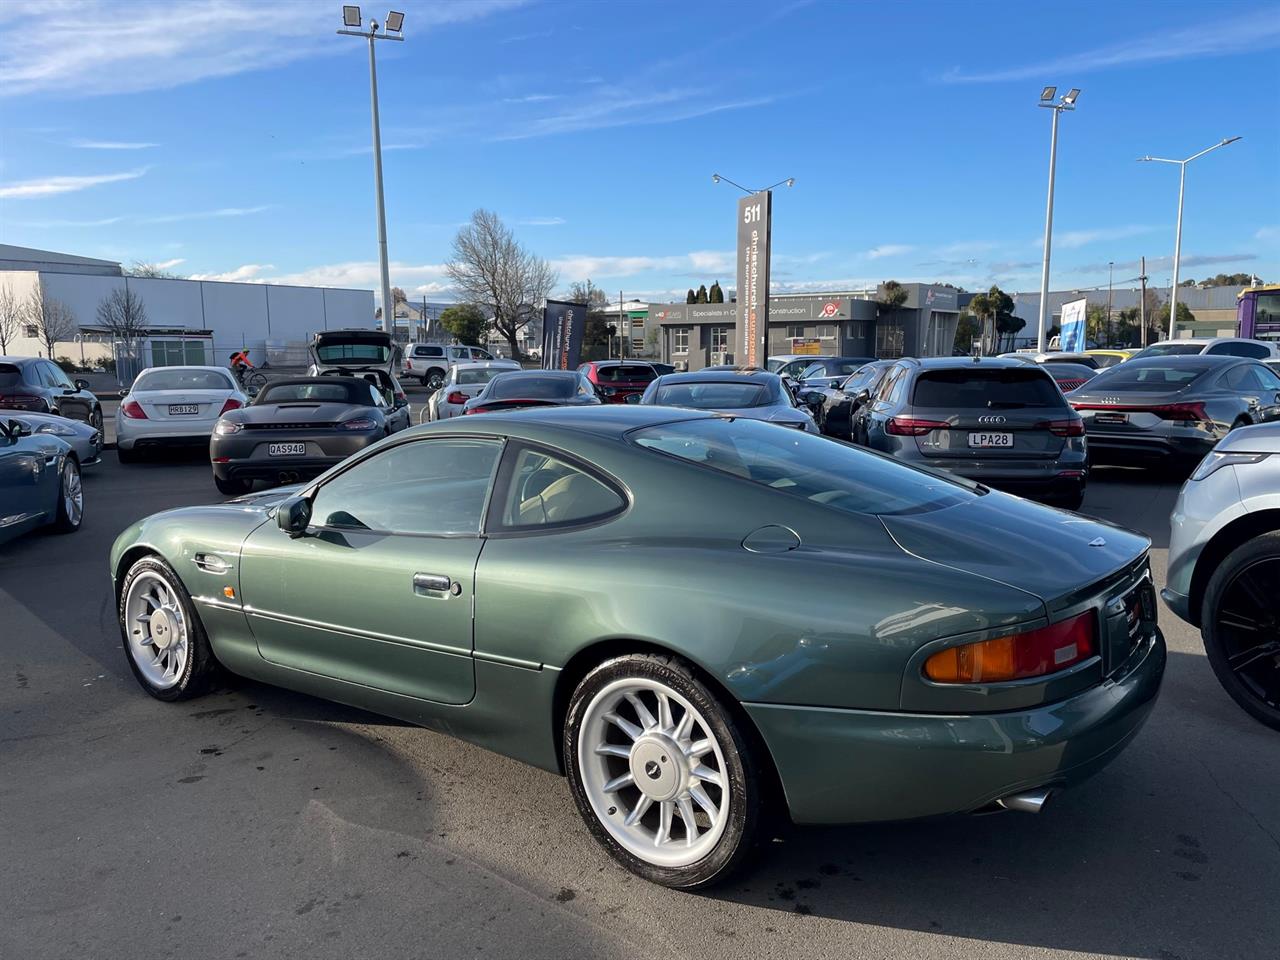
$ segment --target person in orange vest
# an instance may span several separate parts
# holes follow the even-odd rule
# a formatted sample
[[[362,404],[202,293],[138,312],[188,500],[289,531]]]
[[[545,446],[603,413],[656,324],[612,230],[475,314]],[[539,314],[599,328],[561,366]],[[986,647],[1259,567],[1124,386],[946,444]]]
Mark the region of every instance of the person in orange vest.
[[[253,368],[253,364],[249,359],[249,351],[246,347],[230,356],[229,365],[236,375],[237,379],[242,381],[245,370]]]

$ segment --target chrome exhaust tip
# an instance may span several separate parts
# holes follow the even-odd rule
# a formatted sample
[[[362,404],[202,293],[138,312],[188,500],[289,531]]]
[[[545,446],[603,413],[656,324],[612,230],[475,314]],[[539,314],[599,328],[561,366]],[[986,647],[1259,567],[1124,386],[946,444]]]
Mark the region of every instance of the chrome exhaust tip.
[[[1052,788],[1044,787],[1009,795],[996,801],[997,805],[1007,810],[1028,813],[1040,813],[1053,793]]]

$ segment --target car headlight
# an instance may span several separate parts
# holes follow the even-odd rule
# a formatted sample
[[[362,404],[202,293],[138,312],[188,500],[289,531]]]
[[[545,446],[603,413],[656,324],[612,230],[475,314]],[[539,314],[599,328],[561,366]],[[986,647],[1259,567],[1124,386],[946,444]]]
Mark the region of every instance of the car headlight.
[[[77,434],[74,429],[68,425],[52,423],[45,423],[32,432],[52,435],[62,437],[73,437]]]
[[[1196,481],[1204,480],[1218,470],[1227,466],[1250,464],[1258,463],[1270,455],[1266,453],[1246,453],[1210,452],[1199,464],[1191,475],[1189,480]]]
[[[219,419],[214,428],[214,433],[222,436],[234,434],[240,432],[243,428],[243,424],[237,422],[224,419]]]
[[[371,418],[358,418],[346,421],[340,424],[340,429],[352,431],[362,431],[374,429],[377,425],[376,421]]]

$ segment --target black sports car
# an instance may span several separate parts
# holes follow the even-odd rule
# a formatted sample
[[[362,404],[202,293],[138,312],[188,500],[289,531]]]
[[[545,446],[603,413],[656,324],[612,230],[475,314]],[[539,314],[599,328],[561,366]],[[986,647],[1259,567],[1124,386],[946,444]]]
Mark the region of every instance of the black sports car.
[[[543,406],[563,406],[596,405],[602,402],[590,380],[581,371],[559,370],[523,370],[500,373],[488,382],[484,390],[465,404],[462,414],[476,414],[499,410],[507,410]]]
[[[383,393],[366,379],[328,375],[269,382],[249,406],[224,413],[215,426],[209,444],[215,484],[223,494],[240,495],[248,492],[256,480],[290,483],[315,477],[342,460],[392,432],[388,418],[390,410]]]
[[[817,389],[800,389],[800,399],[814,411],[815,419],[821,432],[827,435],[848,440],[857,440],[858,413],[874,394],[888,368],[893,364],[893,360],[879,360],[866,363],[838,384]]]

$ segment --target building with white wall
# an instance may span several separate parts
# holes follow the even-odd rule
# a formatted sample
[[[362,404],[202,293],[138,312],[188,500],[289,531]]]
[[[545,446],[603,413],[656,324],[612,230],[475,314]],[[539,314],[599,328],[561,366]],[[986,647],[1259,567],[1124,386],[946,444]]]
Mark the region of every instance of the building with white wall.
[[[375,327],[373,291],[365,290],[125,276],[119,263],[15,246],[0,244],[0,288],[7,287],[24,303],[34,288],[66,305],[79,330],[79,339],[56,345],[57,356],[100,360],[114,354],[110,337],[97,320],[98,305],[115,289],[126,289],[140,298],[146,309],[147,334],[141,343],[143,365],[188,362],[225,364],[230,354],[245,347],[256,364],[267,358],[275,366],[307,363],[305,345],[316,332],[328,329]],[[43,356],[45,348],[32,324],[22,324],[17,341],[7,347],[11,355]]]

